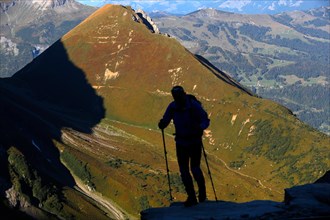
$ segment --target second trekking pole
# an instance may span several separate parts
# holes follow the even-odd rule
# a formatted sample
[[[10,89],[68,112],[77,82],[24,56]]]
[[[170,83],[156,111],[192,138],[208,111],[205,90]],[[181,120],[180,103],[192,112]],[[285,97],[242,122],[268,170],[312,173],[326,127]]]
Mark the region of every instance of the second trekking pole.
[[[218,202],[216,194],[214,185],[210,170],[206,154],[203,144],[202,142],[202,148],[204,155],[208,171],[208,172],[211,182],[214,194],[216,202]]]
[[[173,199],[171,191],[171,186],[169,172],[167,157],[166,145],[165,142],[164,129],[160,129],[162,130],[162,136],[164,148],[164,152],[166,164],[167,173],[169,188],[170,201],[173,201]]]

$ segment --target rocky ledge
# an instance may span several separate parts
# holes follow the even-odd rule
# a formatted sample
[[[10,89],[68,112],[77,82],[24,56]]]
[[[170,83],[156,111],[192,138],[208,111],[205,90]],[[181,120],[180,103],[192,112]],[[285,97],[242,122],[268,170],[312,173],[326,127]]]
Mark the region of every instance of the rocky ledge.
[[[293,187],[285,190],[284,202],[280,202],[260,200],[243,203],[239,203],[224,201],[208,201],[189,208],[184,207],[182,203],[172,203],[169,207],[153,208],[148,209],[141,212],[141,219],[144,220],[174,220],[178,219],[182,220],[189,219],[212,219],[214,220],[253,219],[330,219],[330,172],[328,171],[324,176],[314,183]]]

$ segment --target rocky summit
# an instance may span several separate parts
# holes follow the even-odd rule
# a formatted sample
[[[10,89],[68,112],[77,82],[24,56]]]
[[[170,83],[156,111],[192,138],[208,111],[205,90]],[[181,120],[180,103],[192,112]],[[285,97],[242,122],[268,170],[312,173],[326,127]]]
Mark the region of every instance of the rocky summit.
[[[157,32],[155,27],[148,18],[128,7],[116,5],[106,5],[95,12],[56,42],[11,78],[0,79],[0,133],[0,163],[1,171],[0,176],[1,208],[9,212],[8,217],[31,216],[36,219],[69,218],[84,219],[140,219],[140,212],[151,207],[164,207],[169,205],[167,180],[161,134],[157,124],[172,98],[170,92],[173,85],[180,85],[199,99],[209,114],[211,125],[205,132],[203,139],[217,195],[220,200],[241,203],[257,200],[271,200],[277,202],[282,200],[285,188],[314,182],[330,168],[329,137],[313,129],[296,118],[290,110],[274,102],[258,97],[202,57],[192,54],[175,39]],[[179,176],[171,125],[165,132],[168,154],[168,161],[175,202],[185,201],[185,193]],[[208,199],[214,198],[211,183],[207,178],[206,183]],[[202,160],[202,168],[206,174],[206,166]]]

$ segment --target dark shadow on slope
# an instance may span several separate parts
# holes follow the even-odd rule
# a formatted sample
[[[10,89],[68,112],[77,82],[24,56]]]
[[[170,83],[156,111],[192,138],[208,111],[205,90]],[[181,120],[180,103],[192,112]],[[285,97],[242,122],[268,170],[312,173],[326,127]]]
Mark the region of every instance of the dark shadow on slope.
[[[228,75],[216,67],[205,58],[203,56],[196,54],[195,55],[199,61],[215,75],[220,79],[226,82],[231,85],[240,89],[248,94],[252,96],[258,96],[237,82]]]
[[[27,161],[45,180],[54,181],[62,185],[74,187],[74,180],[67,168],[60,162],[60,154],[58,150],[54,145],[53,140],[61,141],[61,128],[68,128],[87,133],[91,133],[93,127],[101,121],[105,115],[105,110],[103,104],[103,98],[98,96],[96,92],[88,82],[83,71],[73,64],[70,59],[62,42],[59,40],[42,54],[12,77],[0,80],[0,147],[1,167],[0,180],[2,187],[0,189],[1,196],[4,196],[5,185],[11,184],[5,179],[9,180],[7,150],[13,146],[19,149],[24,155]]]

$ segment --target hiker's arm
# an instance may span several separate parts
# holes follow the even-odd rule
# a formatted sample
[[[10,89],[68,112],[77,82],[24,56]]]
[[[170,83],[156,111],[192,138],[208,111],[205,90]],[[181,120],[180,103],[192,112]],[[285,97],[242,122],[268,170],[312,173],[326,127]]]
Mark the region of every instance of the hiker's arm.
[[[203,106],[199,106],[198,110],[200,117],[200,127],[203,131],[204,130],[209,126],[210,122],[210,121],[206,112],[202,107]]]
[[[162,119],[159,121],[158,126],[161,130],[162,129],[166,128],[172,119],[173,117],[173,104],[171,103],[167,108]]]

